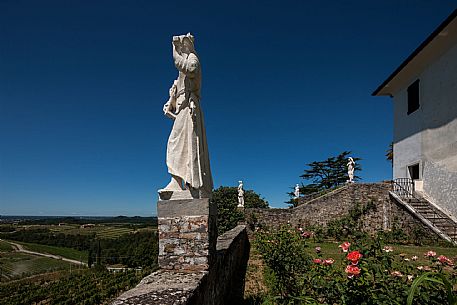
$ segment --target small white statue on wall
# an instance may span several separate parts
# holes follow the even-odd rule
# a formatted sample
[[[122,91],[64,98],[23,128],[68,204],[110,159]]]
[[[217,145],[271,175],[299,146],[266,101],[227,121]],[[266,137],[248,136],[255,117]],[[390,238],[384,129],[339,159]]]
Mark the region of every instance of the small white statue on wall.
[[[244,208],[244,195],[243,182],[241,181],[239,181],[238,190],[238,207],[240,208]]]
[[[348,169],[348,172],[349,180],[346,182],[350,183],[354,183],[354,178],[355,162],[351,156],[350,158],[349,156],[347,165]]]
[[[300,196],[300,191],[299,184],[296,184],[294,191],[294,199],[298,199]]]

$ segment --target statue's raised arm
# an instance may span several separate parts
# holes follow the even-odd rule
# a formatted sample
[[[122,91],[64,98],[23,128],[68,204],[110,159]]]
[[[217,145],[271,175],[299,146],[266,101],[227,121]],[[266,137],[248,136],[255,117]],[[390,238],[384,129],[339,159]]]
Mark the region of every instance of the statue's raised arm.
[[[174,63],[177,69],[188,77],[191,78],[195,77],[200,67],[199,59],[194,49],[194,39],[192,35],[188,34],[187,35],[175,36],[174,35],[172,44],[173,48],[173,55]],[[189,50],[193,50],[193,52],[188,52]]]

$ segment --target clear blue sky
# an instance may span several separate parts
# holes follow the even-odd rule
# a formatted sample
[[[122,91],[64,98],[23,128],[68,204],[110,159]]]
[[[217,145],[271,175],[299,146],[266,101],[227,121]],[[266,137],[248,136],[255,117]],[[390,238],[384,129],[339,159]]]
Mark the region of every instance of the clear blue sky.
[[[391,168],[384,155],[392,136],[392,106],[389,98],[371,97],[371,93],[456,7],[453,1],[228,1],[51,1],[1,0],[0,5],[0,215],[154,215],[158,190],[169,180],[165,164],[166,143],[172,122],[162,115],[162,106],[168,96],[168,89],[177,74],[172,62],[171,35],[193,32],[203,68],[203,106],[215,186],[236,184],[242,178],[247,189],[254,189],[268,200],[271,206],[283,207],[291,186],[298,182],[306,163],[327,158],[344,150],[351,150],[355,156],[362,158],[362,181],[373,182],[391,178]]]

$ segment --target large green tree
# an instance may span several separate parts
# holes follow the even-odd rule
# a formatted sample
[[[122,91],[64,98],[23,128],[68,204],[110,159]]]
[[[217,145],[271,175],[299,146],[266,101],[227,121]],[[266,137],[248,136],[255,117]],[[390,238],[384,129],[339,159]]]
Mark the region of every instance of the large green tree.
[[[301,183],[300,194],[306,195],[334,188],[345,183],[348,179],[347,168],[348,158],[351,156],[356,163],[354,173],[354,182],[361,179],[356,173],[362,170],[359,162],[362,158],[353,157],[351,151],[344,151],[337,155],[321,161],[316,161],[306,164],[307,167],[304,172],[300,177],[305,180],[305,183]],[[291,198],[287,203],[296,206],[298,202],[294,199],[292,199],[294,196],[294,192],[288,192]]]
[[[237,208],[238,202],[238,192],[237,187],[232,187],[222,186],[213,191],[212,201],[217,204],[218,214],[218,233],[219,235],[235,227],[239,221],[244,220],[244,215],[243,211]],[[244,194],[245,204],[245,208],[268,208],[268,202],[258,194],[251,190],[245,190]]]
[[[392,141],[389,145],[389,147],[387,151],[386,152],[385,157],[386,155],[386,160],[390,161],[392,166],[393,166],[393,143]]]

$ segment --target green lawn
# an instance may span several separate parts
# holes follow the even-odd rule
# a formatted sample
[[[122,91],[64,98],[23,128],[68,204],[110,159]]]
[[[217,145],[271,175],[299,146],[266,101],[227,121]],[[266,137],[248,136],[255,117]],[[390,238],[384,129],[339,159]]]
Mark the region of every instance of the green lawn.
[[[24,246],[25,249],[32,251],[56,255],[71,259],[78,260],[78,261],[87,262],[88,255],[87,251],[80,251],[75,249],[53,246],[44,245],[31,243],[15,242]]]

